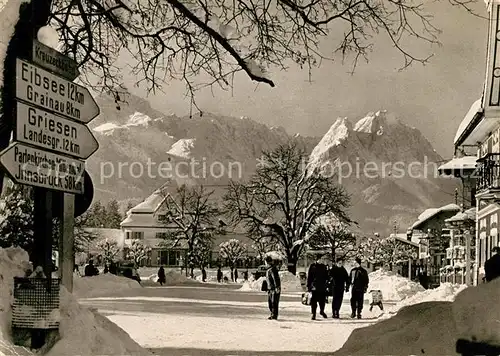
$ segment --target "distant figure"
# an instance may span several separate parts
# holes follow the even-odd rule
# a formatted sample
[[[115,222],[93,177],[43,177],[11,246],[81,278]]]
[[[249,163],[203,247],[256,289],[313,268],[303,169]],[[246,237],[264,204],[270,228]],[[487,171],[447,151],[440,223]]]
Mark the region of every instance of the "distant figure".
[[[99,273],[98,269],[94,266],[93,261],[94,260],[89,260],[88,265],[85,267],[84,274],[86,277],[97,276]]]
[[[231,276],[231,281],[234,282],[234,271],[235,270],[231,269],[231,274],[230,278]]]
[[[109,267],[109,273],[112,274],[116,275],[118,274],[118,270],[117,265],[114,261],[111,261]]]
[[[496,278],[500,277],[500,247],[494,247],[492,250],[492,256],[485,262],[484,266],[485,274],[485,278],[486,282],[489,282]]]
[[[237,282],[238,280],[239,274],[238,276],[238,271],[239,270],[235,269],[234,274],[234,282]]]
[[[307,289],[310,294],[311,292],[311,311],[312,315],[311,319],[316,321],[316,315],[318,304],[320,309],[320,314],[323,318],[327,318],[325,311],[326,294],[328,279],[328,272],[326,266],[323,262],[323,258],[319,258],[318,260],[309,267],[307,278]]]
[[[244,277],[244,281],[248,281],[248,270],[245,270],[243,275]]]
[[[74,274],[76,271],[77,275],[81,276],[80,269],[79,271],[79,267],[75,262],[73,270]]]
[[[224,276],[223,279],[224,282],[227,283],[229,282],[229,280],[227,276]]]
[[[106,263],[104,269],[103,273],[106,274],[109,272],[108,263]]]
[[[372,295],[372,299],[370,303],[370,309],[368,310],[372,311],[374,306],[378,306],[382,312],[384,310],[383,307],[383,295],[381,290],[371,290],[368,292]]]
[[[350,274],[351,280],[351,308],[352,312],[351,314],[351,318],[358,317],[356,318],[361,319],[361,315],[363,307],[364,299],[364,295],[367,291],[369,283],[369,279],[367,271],[361,266],[361,260],[358,256],[355,261],[356,261],[356,267],[352,269]]]
[[[221,267],[219,267],[217,271],[217,282],[220,283],[221,283],[223,278],[223,274],[221,270]]]
[[[204,267],[203,266],[201,273],[202,271],[202,282],[206,282],[207,277],[207,273]]]
[[[165,271],[163,266],[161,266],[158,271],[157,276],[158,274],[158,284],[159,282],[161,286],[166,283],[166,278]]]
[[[340,258],[333,267],[329,271],[331,283],[332,304],[332,308],[333,318],[340,318],[339,314],[343,299],[344,295],[344,290],[349,290],[350,281],[348,272],[343,265],[343,262]]]
[[[271,314],[268,319],[271,320],[277,320],[278,316],[280,295],[281,293],[281,282],[278,269],[271,256],[267,256],[265,259],[266,266],[268,267],[266,273],[266,277],[268,297],[268,304]]]

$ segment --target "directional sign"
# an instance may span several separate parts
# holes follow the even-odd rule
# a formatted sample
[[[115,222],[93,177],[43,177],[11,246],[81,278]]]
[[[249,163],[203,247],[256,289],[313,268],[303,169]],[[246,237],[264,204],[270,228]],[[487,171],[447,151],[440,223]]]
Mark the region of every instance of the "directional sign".
[[[54,115],[41,109],[19,102],[17,104],[17,119],[15,136],[15,140],[36,146],[45,149],[51,150],[83,159],[90,157],[99,147],[98,143],[88,127],[82,124],[74,122],[57,115]]]
[[[85,162],[57,154],[48,152],[31,147],[21,143],[14,143],[0,153],[0,163],[4,168],[14,182],[27,185],[76,194],[84,194],[84,186],[83,182],[84,176]]]
[[[43,44],[36,40],[33,40],[32,57],[33,62],[48,70],[69,80],[72,81],[79,76],[78,65],[74,60],[51,48]]]
[[[72,119],[83,123],[87,123],[100,114],[99,108],[87,88],[83,87],[65,79],[57,76],[30,63],[16,58],[16,97],[21,100],[52,112]]]

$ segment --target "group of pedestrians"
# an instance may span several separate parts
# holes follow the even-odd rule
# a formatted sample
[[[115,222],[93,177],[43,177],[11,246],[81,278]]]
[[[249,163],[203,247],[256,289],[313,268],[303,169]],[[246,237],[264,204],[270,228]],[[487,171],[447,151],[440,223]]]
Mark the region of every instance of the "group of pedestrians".
[[[365,294],[368,288],[369,282],[368,272],[361,266],[362,262],[360,258],[356,258],[356,265],[349,274],[345,268],[342,260],[337,260],[336,264],[329,269],[325,260],[321,258],[311,265],[308,272],[307,281],[307,289],[311,296],[310,301],[311,306],[312,320],[316,320],[317,310],[319,305],[319,313],[323,318],[327,318],[325,311],[325,307],[328,297],[332,296],[332,318],[340,318],[340,310],[345,292],[348,292],[351,288],[351,317],[361,319]]]
[[[369,281],[368,272],[361,266],[362,262],[360,258],[355,258],[356,266],[348,273],[342,260],[337,260],[336,264],[329,268],[326,262],[322,257],[310,266],[307,275],[307,289],[310,296],[311,311],[312,315],[311,319],[316,320],[317,311],[319,306],[319,314],[324,318],[328,317],[325,311],[325,307],[328,297],[332,296],[332,318],[340,318],[340,310],[345,292],[351,291],[351,319],[356,317],[361,320],[364,300],[364,296],[368,289]],[[277,265],[271,256],[267,256],[265,262],[267,267],[265,283],[261,289],[268,292],[268,303],[270,314],[268,319],[273,320],[278,319],[279,302],[281,294],[281,282]],[[382,299],[382,293],[378,290],[372,290],[373,296],[373,300],[370,306],[370,312],[376,304],[383,310]]]

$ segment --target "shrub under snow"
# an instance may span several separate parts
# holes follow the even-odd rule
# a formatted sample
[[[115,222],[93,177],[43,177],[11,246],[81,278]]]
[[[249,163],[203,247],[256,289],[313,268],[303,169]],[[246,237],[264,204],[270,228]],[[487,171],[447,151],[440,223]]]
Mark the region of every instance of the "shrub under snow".
[[[418,283],[416,283],[394,272],[381,269],[370,273],[369,274],[369,284],[368,291],[374,289],[378,289],[382,291],[383,297],[384,300],[399,301],[412,296],[419,292],[426,290]]]

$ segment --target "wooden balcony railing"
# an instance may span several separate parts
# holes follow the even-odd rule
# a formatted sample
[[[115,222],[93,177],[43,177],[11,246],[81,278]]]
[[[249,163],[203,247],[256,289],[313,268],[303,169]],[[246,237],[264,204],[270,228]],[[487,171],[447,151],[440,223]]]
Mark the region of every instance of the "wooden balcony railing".
[[[475,175],[477,191],[480,192],[489,189],[500,189],[500,153],[490,153],[485,156],[477,161],[477,167]]]

